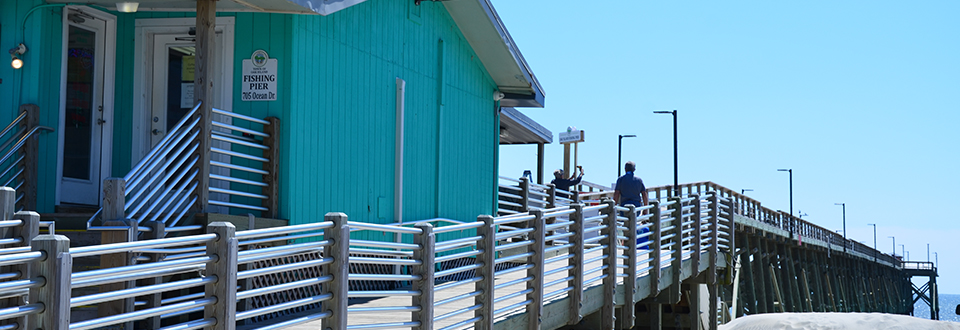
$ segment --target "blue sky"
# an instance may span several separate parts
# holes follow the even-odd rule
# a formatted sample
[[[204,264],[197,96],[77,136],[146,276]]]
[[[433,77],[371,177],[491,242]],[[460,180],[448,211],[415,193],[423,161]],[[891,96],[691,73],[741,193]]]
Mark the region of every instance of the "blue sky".
[[[960,132],[960,26],[957,22],[960,1],[736,1],[732,2],[624,1],[491,1],[546,91],[546,108],[520,110],[556,134],[571,125],[586,131],[586,142],[580,144],[579,161],[586,171],[585,180],[608,185],[617,177],[617,134],[640,135],[623,141],[623,159],[638,162],[638,173],[649,187],[673,183],[671,117],[652,114],[652,110],[679,110],[679,177],[681,182],[712,181],[732,189],[755,189],[746,193],[774,210],[789,210],[789,176],[776,168],[794,169],[794,212],[802,211],[810,221],[830,229],[842,229],[842,209],[835,202],[846,202],[848,236],[873,246],[873,228],[866,223],[876,223],[878,249],[890,254],[894,235],[899,255],[903,243],[912,260],[926,261],[926,244],[940,256],[940,293],[960,293],[960,219],[956,191],[960,186]],[[514,177],[536,166],[536,146],[502,146],[500,160],[500,175]],[[547,181],[553,169],[562,167],[562,147],[555,143],[546,148]]]

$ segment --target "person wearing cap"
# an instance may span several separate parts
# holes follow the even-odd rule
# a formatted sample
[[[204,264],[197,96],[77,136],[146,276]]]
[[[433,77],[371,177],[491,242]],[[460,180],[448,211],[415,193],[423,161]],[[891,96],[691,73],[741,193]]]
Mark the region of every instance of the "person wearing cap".
[[[582,179],[583,173],[583,168],[578,166],[580,169],[580,173],[578,177],[576,168],[574,169],[573,176],[569,179],[564,178],[564,171],[561,169],[554,171],[555,179],[550,182],[555,186],[557,190],[569,191],[571,187],[576,185],[580,183]],[[567,197],[569,197],[566,193],[560,192]]]

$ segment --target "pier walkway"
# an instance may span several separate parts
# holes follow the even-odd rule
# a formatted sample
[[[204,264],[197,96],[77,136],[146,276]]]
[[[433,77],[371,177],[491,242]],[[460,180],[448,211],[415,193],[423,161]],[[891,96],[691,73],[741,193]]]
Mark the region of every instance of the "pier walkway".
[[[0,250],[0,294],[4,296],[0,328],[89,329],[120,326],[127,329],[410,329],[616,329],[649,328],[711,329],[740,315],[779,312],[871,312],[908,313],[913,302],[901,261],[788,214],[763,208],[760,203],[711,182],[685,184],[677,195],[668,186],[649,189],[651,204],[638,209],[613,206],[609,191],[575,192],[568,199],[551,187],[503,179],[499,216],[481,215],[474,221],[430,219],[394,226],[352,222],[345,213],[332,213],[313,224],[239,230],[232,223],[216,222],[204,226],[201,234],[169,228],[147,223],[145,232],[131,226],[128,242],[72,247],[64,236],[40,235],[40,219],[34,212],[13,212],[13,189],[0,189],[0,201],[11,201],[2,210],[5,248]],[[74,268],[88,258],[128,261],[95,269]],[[351,239],[351,234],[364,231],[380,234],[384,241]],[[77,311],[96,307],[97,317],[81,317]]]

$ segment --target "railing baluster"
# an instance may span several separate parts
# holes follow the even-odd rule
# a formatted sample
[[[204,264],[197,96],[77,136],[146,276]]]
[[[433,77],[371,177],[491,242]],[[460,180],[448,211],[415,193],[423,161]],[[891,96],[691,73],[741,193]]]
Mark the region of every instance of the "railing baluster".
[[[669,293],[669,303],[676,303],[679,301],[681,292],[681,284],[683,245],[683,215],[682,211],[683,205],[681,197],[670,197],[669,199],[674,202],[672,209],[673,217],[673,231],[674,235],[672,239],[673,244],[671,248],[672,256],[673,260],[671,264],[672,271],[672,283],[667,289]]]
[[[635,205],[627,205],[628,210],[626,224],[627,231],[626,252],[627,257],[626,266],[626,276],[624,280],[624,305],[621,309],[619,320],[620,322],[619,329],[630,329],[634,327],[636,318],[634,304],[634,299],[636,292],[637,268],[637,245],[638,227],[636,209]]]
[[[39,136],[32,136],[27,138],[19,153],[24,156],[23,164],[24,168],[23,176],[23,185],[19,190],[25,195],[19,206],[23,210],[36,210],[39,170],[38,171]],[[39,106],[32,104],[25,104],[20,107],[21,111],[27,114],[24,121],[23,119],[18,132],[30,133],[29,130],[40,125],[39,116]]]
[[[262,205],[269,210],[262,214],[267,218],[277,218],[279,209],[279,200],[280,194],[279,189],[280,175],[279,171],[280,149],[280,120],[276,117],[268,117],[269,125],[264,125],[264,132],[269,136],[264,139],[263,144],[270,148],[263,151],[263,157],[270,161],[264,165],[264,169],[270,174],[263,175],[263,181],[268,185],[262,188],[262,194],[269,197],[262,201]]]
[[[662,221],[660,203],[658,200],[651,200],[652,222],[650,241],[651,241],[650,252],[652,257],[650,274],[649,278],[650,284],[650,290],[649,297],[657,297],[660,293],[659,289],[660,283],[661,271],[662,253],[661,249],[662,243],[662,234],[661,230],[662,226],[661,221]]]
[[[570,226],[570,232],[574,235],[569,238],[569,242],[574,245],[567,252],[573,256],[568,261],[568,266],[572,267],[567,273],[572,279],[570,285],[572,289],[569,294],[569,298],[568,325],[575,325],[579,323],[582,318],[581,310],[583,297],[584,281],[584,241],[583,204],[575,203],[568,206],[575,211],[568,217],[572,223]]]
[[[477,235],[481,237],[481,240],[477,242],[477,249],[483,252],[477,258],[476,262],[482,264],[481,268],[477,270],[477,274],[480,274],[483,278],[475,284],[476,291],[482,293],[474,298],[475,305],[482,306],[474,312],[474,316],[481,318],[475,323],[475,328],[479,330],[493,330],[494,304],[494,291],[495,281],[494,277],[496,252],[495,253],[496,241],[495,235],[496,229],[493,223],[493,217],[488,215],[478,216],[478,221],[485,224],[477,229]]]
[[[420,323],[418,329],[425,330],[433,330],[434,308],[434,295],[435,245],[436,241],[432,225],[428,223],[419,223],[415,226],[423,231],[419,234],[414,234],[414,243],[420,245],[420,248],[413,251],[413,259],[421,262],[420,266],[413,266],[411,274],[420,276],[420,280],[413,281],[411,290],[419,291],[419,295],[412,296],[412,306],[417,307],[421,310],[413,312],[413,321]]]
[[[530,185],[528,177],[521,177],[519,185],[520,189],[521,197],[521,207],[519,211],[520,213],[524,213],[530,211]]]
[[[333,276],[332,282],[322,284],[322,290],[324,294],[330,294],[332,298],[323,302],[321,306],[322,311],[332,313],[329,317],[323,319],[321,325],[323,329],[347,329],[347,309],[349,262],[349,228],[347,215],[343,213],[332,212],[325,215],[324,220],[332,222],[335,226],[324,230],[324,240],[331,240],[331,245],[324,248],[324,257],[333,259],[332,263],[321,268],[321,276]]]
[[[29,301],[42,303],[44,307],[43,311],[29,316],[27,321],[28,327],[21,327],[29,329],[68,330],[70,321],[71,273],[73,261],[69,251],[70,240],[66,237],[59,235],[42,235],[36,237],[31,243],[32,251],[41,251],[45,253],[46,258],[34,265],[37,276],[45,279],[45,283],[42,287],[30,289],[30,296]]]
[[[701,205],[700,196],[697,194],[691,194],[688,196],[693,198],[692,205],[693,205],[691,217],[693,229],[692,235],[691,260],[692,272],[691,277],[697,277],[700,273],[700,267],[702,243],[702,238]]]
[[[527,289],[532,291],[525,296],[531,303],[527,305],[526,310],[528,321],[528,329],[533,330],[537,330],[540,328],[543,305],[543,291],[544,279],[545,221],[542,210],[531,210],[530,214],[536,217],[528,223],[533,230],[529,235],[529,239],[535,241],[528,247],[528,251],[534,254],[528,258],[528,262],[534,266],[527,270],[527,276],[533,278],[527,284]]]
[[[235,225],[225,222],[215,222],[208,225],[207,232],[218,234],[218,239],[207,243],[207,255],[218,255],[217,260],[206,263],[206,276],[217,276],[217,281],[205,285],[206,298],[215,297],[217,302],[204,308],[204,319],[214,318],[217,322],[211,330],[235,330],[236,304],[238,241],[235,234]]]
[[[601,324],[603,329],[613,329],[615,318],[615,293],[617,282],[617,269],[618,234],[615,205],[612,200],[607,199],[603,202],[607,206],[602,210],[605,215],[603,223],[607,226],[600,233],[607,236],[602,240],[600,244],[608,246],[602,252],[607,255],[602,264],[607,268],[602,272],[607,276],[602,280],[603,288],[603,303],[601,311]]]

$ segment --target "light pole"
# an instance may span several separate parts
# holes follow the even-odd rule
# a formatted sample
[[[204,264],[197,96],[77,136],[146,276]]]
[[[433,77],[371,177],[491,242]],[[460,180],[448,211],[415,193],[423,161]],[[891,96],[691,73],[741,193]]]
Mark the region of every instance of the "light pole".
[[[671,111],[654,111],[655,114],[671,114],[673,117],[673,126],[674,148],[674,196],[680,196],[678,181],[678,159],[677,136],[677,110],[673,110]]]
[[[869,224],[867,225],[872,225],[874,229],[874,250],[877,250],[877,246],[876,231],[876,224]]]
[[[935,260],[935,267],[939,268],[938,267],[938,256],[937,252],[934,252]]]
[[[895,258],[895,248],[896,244],[895,241],[895,237],[893,236],[888,236],[888,238],[892,238],[893,240],[893,245],[892,254]]]
[[[904,261],[907,261],[909,259],[906,256],[905,248],[904,244],[900,244],[902,253],[901,255],[904,259]]]
[[[793,215],[793,201],[792,180],[792,169],[779,169],[776,171],[779,171],[788,172],[789,174],[790,202],[790,213],[792,217]]]
[[[841,205],[843,208],[843,222],[844,236],[845,241],[846,239],[846,230],[845,211],[845,203],[835,203],[835,205]],[[846,252],[846,241],[844,247],[844,252]]]
[[[621,175],[621,171],[620,171],[623,166],[621,158],[622,150],[621,152],[622,146],[622,139],[626,137],[628,138],[632,137],[636,137],[636,135],[618,135],[618,163],[617,165],[618,169],[618,173],[617,177],[618,179]]]
[[[745,195],[743,194],[747,191],[753,191],[753,189],[741,189],[741,195]]]
[[[929,243],[927,243],[927,262],[931,261],[929,259],[930,250],[929,249]]]

